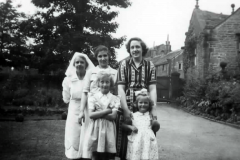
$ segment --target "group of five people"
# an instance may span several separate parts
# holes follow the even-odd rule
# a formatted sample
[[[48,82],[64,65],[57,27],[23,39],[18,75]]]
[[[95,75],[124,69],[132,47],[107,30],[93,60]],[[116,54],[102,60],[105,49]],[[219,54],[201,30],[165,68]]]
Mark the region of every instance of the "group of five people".
[[[68,159],[105,159],[138,160],[145,159],[154,160],[158,159],[158,147],[155,135],[161,125],[157,122],[156,107],[157,94],[156,91],[156,71],[152,62],[148,61],[143,58],[147,52],[146,44],[139,38],[131,38],[126,45],[127,50],[130,55],[130,59],[122,61],[117,71],[109,66],[110,52],[106,46],[100,45],[94,49],[94,53],[99,65],[95,67],[89,58],[84,54],[76,52],[73,57],[66,72],[66,76],[63,81],[63,98],[64,102],[69,103],[65,132],[65,153]]]

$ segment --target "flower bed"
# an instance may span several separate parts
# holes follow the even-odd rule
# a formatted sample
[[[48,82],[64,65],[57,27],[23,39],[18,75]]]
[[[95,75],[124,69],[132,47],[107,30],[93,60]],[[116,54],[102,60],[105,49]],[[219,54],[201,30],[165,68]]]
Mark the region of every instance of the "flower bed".
[[[189,79],[184,87],[184,96],[177,98],[177,102],[184,110],[193,114],[202,116],[206,118],[210,118],[211,120],[234,124],[236,125],[240,125],[240,83],[239,76],[234,76],[228,75],[226,71],[220,71],[219,73],[210,76],[204,80],[200,79]]]

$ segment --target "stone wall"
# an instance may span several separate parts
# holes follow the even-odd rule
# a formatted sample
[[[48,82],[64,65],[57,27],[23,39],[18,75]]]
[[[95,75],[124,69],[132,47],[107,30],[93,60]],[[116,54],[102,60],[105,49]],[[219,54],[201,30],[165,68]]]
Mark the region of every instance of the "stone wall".
[[[219,66],[220,62],[224,61],[228,63],[228,64],[226,69],[230,71],[234,71],[238,69],[238,64],[237,57],[239,53],[238,52],[237,48],[239,41],[237,34],[238,33],[240,33],[240,9],[237,10],[237,11],[224,22],[215,28],[212,33],[211,38],[212,39],[209,43],[210,58],[209,69],[213,72],[219,71],[221,69]]]
[[[156,75],[159,76],[169,76],[169,64],[167,63],[163,64],[160,65],[154,67],[156,67]]]
[[[180,73],[180,78],[184,78],[183,67],[183,56],[181,53],[180,55],[172,59],[171,72],[178,71],[176,72]],[[180,70],[179,65],[180,63],[182,65]]]

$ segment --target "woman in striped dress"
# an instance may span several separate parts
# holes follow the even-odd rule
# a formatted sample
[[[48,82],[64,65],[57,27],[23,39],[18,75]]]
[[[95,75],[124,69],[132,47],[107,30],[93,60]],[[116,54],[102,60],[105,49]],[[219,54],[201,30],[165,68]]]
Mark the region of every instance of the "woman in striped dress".
[[[125,124],[127,124],[131,117],[131,112],[135,112],[139,109],[133,104],[136,99],[134,92],[140,90],[144,88],[148,90],[151,99],[154,103],[154,106],[151,113],[150,113],[153,120],[153,124],[156,124],[152,128],[155,132],[159,129],[160,125],[157,121],[157,116],[155,111],[156,109],[157,92],[156,91],[156,72],[154,64],[150,61],[143,59],[147,52],[147,48],[145,43],[139,38],[131,38],[128,42],[126,46],[127,50],[130,55],[130,59],[122,61],[119,67],[118,72],[118,78],[117,82],[118,86],[118,93],[121,98],[121,109],[118,115],[116,125],[117,123],[117,156],[122,160],[126,160],[127,141],[128,143],[127,136],[129,133]]]

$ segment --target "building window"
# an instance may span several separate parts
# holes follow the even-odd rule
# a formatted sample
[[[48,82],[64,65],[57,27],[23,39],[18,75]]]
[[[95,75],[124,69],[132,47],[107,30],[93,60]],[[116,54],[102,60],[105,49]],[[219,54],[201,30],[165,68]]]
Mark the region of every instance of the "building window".
[[[162,65],[162,71],[165,71],[166,68],[165,65]]]
[[[193,65],[196,66],[197,66],[197,49],[195,49],[194,53],[195,51],[195,55],[193,61]]]
[[[181,70],[182,70],[182,63],[179,63],[178,69]]]

